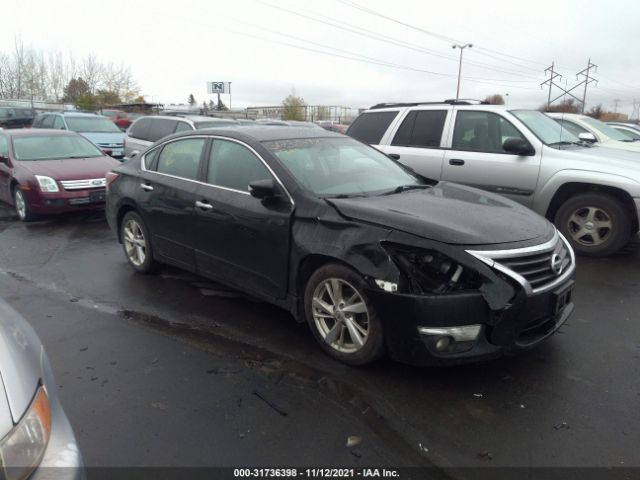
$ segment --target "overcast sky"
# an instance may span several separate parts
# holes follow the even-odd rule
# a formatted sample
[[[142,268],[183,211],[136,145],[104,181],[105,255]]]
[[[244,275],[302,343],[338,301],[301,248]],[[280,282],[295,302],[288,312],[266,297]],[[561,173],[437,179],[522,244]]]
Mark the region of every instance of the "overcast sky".
[[[587,90],[587,107],[600,103],[611,110],[619,98],[618,111],[631,113],[634,98],[640,99],[640,0],[593,1],[585,0],[526,1],[500,0],[470,1],[352,0],[293,1],[289,0],[128,1],[3,0],[0,49],[8,51],[17,35],[28,45],[40,49],[72,50],[77,56],[93,53],[102,60],[128,63],[146,99],[168,103],[184,103],[191,92],[199,102],[213,98],[206,94],[205,81],[232,81],[233,107],[276,105],[294,88],[308,103],[362,107],[385,101],[439,100],[455,97],[459,50],[451,49],[452,41],[473,43],[473,48],[464,51],[461,97],[482,98],[491,93],[509,94],[508,104],[534,108],[546,101],[548,91],[538,85],[545,80],[543,70],[553,62],[570,87],[576,83],[576,73],[586,67],[589,56],[597,66],[598,87]],[[404,26],[380,15],[411,25]]]

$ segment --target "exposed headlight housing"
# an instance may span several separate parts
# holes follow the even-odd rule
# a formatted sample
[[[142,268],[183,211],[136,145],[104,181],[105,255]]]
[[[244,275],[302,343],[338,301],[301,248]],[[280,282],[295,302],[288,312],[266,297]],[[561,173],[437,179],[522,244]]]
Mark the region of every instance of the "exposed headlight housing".
[[[50,436],[52,419],[49,400],[43,387],[39,387],[34,398],[27,412],[16,426],[7,436],[0,440],[0,477],[9,480],[26,480],[42,461]]]
[[[56,181],[53,178],[45,176],[35,175],[37,181],[42,192],[46,192],[51,193],[59,192],[59,188]]]
[[[478,290],[484,281],[478,273],[443,254],[434,250],[421,249],[397,244],[385,243],[384,247],[403,275],[404,290],[408,290],[412,293],[421,294],[434,293],[438,294],[459,291]]]

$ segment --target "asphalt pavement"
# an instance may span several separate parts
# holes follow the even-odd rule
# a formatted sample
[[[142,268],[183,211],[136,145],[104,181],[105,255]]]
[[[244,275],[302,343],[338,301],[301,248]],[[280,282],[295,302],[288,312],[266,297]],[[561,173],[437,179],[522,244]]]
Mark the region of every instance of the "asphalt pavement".
[[[579,258],[575,296],[576,310],[567,324],[551,339],[530,352],[484,364],[440,369],[417,368],[385,360],[366,368],[351,368],[332,360],[321,352],[306,325],[296,323],[286,312],[196,276],[168,267],[153,276],[135,275],[100,213],[75,215],[25,224],[12,220],[9,210],[0,208],[0,295],[33,323],[48,351],[61,387],[62,400],[88,465],[270,465],[293,464],[332,465],[436,465],[447,469],[465,467],[640,467],[640,338],[639,253],[602,259]],[[349,435],[361,440],[356,449],[345,447]]]

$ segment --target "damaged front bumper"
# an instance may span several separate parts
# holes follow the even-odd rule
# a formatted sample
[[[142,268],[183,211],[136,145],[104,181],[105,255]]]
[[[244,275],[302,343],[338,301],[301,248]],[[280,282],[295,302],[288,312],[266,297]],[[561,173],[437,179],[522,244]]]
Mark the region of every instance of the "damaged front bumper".
[[[509,305],[500,310],[491,310],[481,292],[460,293],[448,295],[416,295],[392,293],[371,289],[368,293],[382,321],[389,354],[394,359],[411,364],[441,366],[487,360],[531,348],[546,339],[562,326],[574,310],[572,298],[573,279],[570,279],[554,290],[529,296],[523,290],[518,293]]]

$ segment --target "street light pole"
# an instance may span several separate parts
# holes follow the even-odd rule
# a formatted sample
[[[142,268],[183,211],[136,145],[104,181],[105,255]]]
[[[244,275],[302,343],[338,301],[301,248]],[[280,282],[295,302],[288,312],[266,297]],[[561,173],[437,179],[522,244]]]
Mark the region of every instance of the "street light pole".
[[[472,44],[468,43],[467,44],[461,45],[456,44],[452,45],[452,48],[454,49],[458,48],[460,50],[459,68],[457,84],[456,96],[456,100],[460,99],[459,98],[460,87],[461,77],[461,72],[462,64],[463,52],[465,48],[472,48],[473,46]]]

